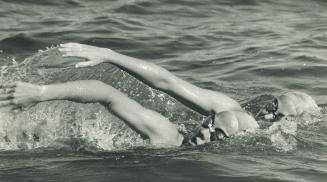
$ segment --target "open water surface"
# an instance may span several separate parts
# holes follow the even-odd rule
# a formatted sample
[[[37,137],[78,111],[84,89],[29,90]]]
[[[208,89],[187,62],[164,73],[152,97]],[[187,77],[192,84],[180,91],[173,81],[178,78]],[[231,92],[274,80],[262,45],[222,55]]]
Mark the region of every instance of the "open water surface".
[[[0,181],[131,181],[298,181],[326,181],[327,177],[327,26],[327,1],[321,0],[183,0],[112,0],[108,1],[102,0],[0,0],[0,82],[5,83],[19,80],[43,84],[85,79],[97,79],[112,85],[147,107],[156,110],[178,125],[185,125],[189,133],[203,120],[202,116],[188,109],[168,96],[150,88],[110,64],[102,65],[90,68],[76,69],[71,65],[61,65],[63,59],[55,47],[60,43],[77,42],[110,48],[121,53],[140,58],[157,64],[198,86],[222,92],[236,99],[250,112],[256,113],[261,106],[275,95],[291,90],[302,91],[311,95],[322,109],[322,113],[317,115],[306,114],[296,118],[289,118],[277,123],[267,123],[259,120],[260,129],[252,133],[244,133],[219,143],[212,143],[195,147],[184,147],[169,149],[154,149],[147,146],[145,141],[99,104],[81,104],[68,101],[58,101],[44,102],[15,115],[4,109],[0,110]]]

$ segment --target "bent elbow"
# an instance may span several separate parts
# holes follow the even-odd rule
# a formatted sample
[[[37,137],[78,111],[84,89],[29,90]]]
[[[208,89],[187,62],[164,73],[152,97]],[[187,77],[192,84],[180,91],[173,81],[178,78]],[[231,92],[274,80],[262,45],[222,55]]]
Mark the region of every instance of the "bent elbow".
[[[166,77],[162,78],[161,78],[155,81],[155,83],[153,85],[154,88],[159,90],[168,91],[166,90],[171,90],[171,88],[173,88],[177,81],[173,78]]]
[[[154,88],[160,90],[167,90],[169,88],[169,84],[167,80],[163,79],[159,79],[161,80],[157,80],[153,85]]]

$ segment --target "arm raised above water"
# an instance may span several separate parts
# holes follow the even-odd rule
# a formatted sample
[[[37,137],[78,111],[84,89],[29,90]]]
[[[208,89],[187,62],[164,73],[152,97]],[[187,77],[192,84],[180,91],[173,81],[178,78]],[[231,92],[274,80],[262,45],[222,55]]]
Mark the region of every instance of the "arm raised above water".
[[[128,125],[137,132],[148,137],[153,144],[159,143],[173,145],[180,145],[182,138],[178,132],[174,124],[173,124],[157,112],[147,109],[117,90],[110,86],[99,81],[91,80],[77,81],[58,84],[40,86],[22,82],[18,82],[14,84],[0,86],[3,90],[0,95],[0,107],[4,107],[9,106],[13,108],[16,108],[20,106],[34,104],[38,102],[53,100],[71,100],[81,102],[99,102],[109,106],[111,112],[124,121]]]
[[[80,57],[88,59],[89,61],[77,63],[75,67],[80,67],[93,66],[105,62],[113,64],[129,73],[154,88],[162,91],[172,96],[187,106],[197,111],[202,114],[207,115],[214,112],[217,113],[226,110],[241,110],[240,105],[233,99],[221,93],[205,89],[200,88],[177,77],[165,69],[152,63],[118,53],[109,49],[74,43],[70,43],[66,44],[62,44],[59,50],[66,56]]]

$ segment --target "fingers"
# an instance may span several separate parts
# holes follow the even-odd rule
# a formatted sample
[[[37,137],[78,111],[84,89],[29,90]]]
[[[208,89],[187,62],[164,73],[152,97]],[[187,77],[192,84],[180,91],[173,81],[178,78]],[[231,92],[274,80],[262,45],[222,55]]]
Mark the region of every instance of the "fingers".
[[[0,95],[0,101],[12,99],[14,98],[13,93],[8,94]]]
[[[68,43],[60,44],[60,47],[73,47],[80,46],[81,48],[82,44],[70,42]]]
[[[63,58],[64,57],[81,57],[85,58],[85,55],[83,55],[84,52],[81,46],[77,48],[75,47],[61,47],[57,49],[62,53]]]
[[[73,54],[72,50],[64,48],[59,48],[58,50],[61,52],[63,57],[78,57],[77,53],[76,52],[74,53]]]
[[[11,105],[15,105],[14,98],[14,93],[16,89],[18,82],[16,83],[9,83],[1,84],[0,87],[0,107],[6,107]]]
[[[0,107],[4,107],[9,106],[14,104],[14,101],[12,100],[7,100],[3,101],[0,101]]]
[[[7,83],[3,84],[0,84],[0,88],[12,88],[16,87],[17,83]]]
[[[92,61],[89,61],[85,62],[81,62],[76,64],[75,67],[78,68],[92,66],[94,65]]]
[[[73,49],[64,47],[62,48],[58,48],[58,49],[61,53],[68,54],[72,52],[72,50]]]
[[[1,84],[0,87],[0,101],[9,100],[9,99],[13,99],[13,95],[16,89],[17,83],[8,83],[4,84]]]
[[[14,93],[15,92],[15,88],[6,88],[2,90],[5,92],[3,93],[7,94]]]
[[[59,48],[59,50],[62,54],[63,57],[76,57],[87,58],[81,53],[83,52],[77,51],[75,49],[75,51],[70,48]],[[91,61],[87,61],[85,62],[80,62],[75,65],[76,68],[86,67],[88,66],[92,66],[95,64]]]

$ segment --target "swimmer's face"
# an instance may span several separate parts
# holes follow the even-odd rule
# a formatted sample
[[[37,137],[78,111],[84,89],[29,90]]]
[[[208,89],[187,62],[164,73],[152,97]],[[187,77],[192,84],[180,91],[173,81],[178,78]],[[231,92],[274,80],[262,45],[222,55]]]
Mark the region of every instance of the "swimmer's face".
[[[213,132],[212,129],[207,128],[203,127],[201,127],[196,131],[195,135],[191,138],[191,144],[195,145],[199,145],[204,144],[209,142],[223,140],[225,137],[225,135],[223,131],[218,128],[215,128]]]
[[[211,135],[209,129],[207,128],[200,127],[193,137],[192,137],[190,142],[194,145],[199,145],[210,142],[210,137]]]
[[[260,119],[271,121],[273,121],[272,122],[280,119],[280,117],[284,116],[280,113],[278,113],[278,101],[279,100],[275,99],[273,101],[265,105],[259,112],[256,117]]]

